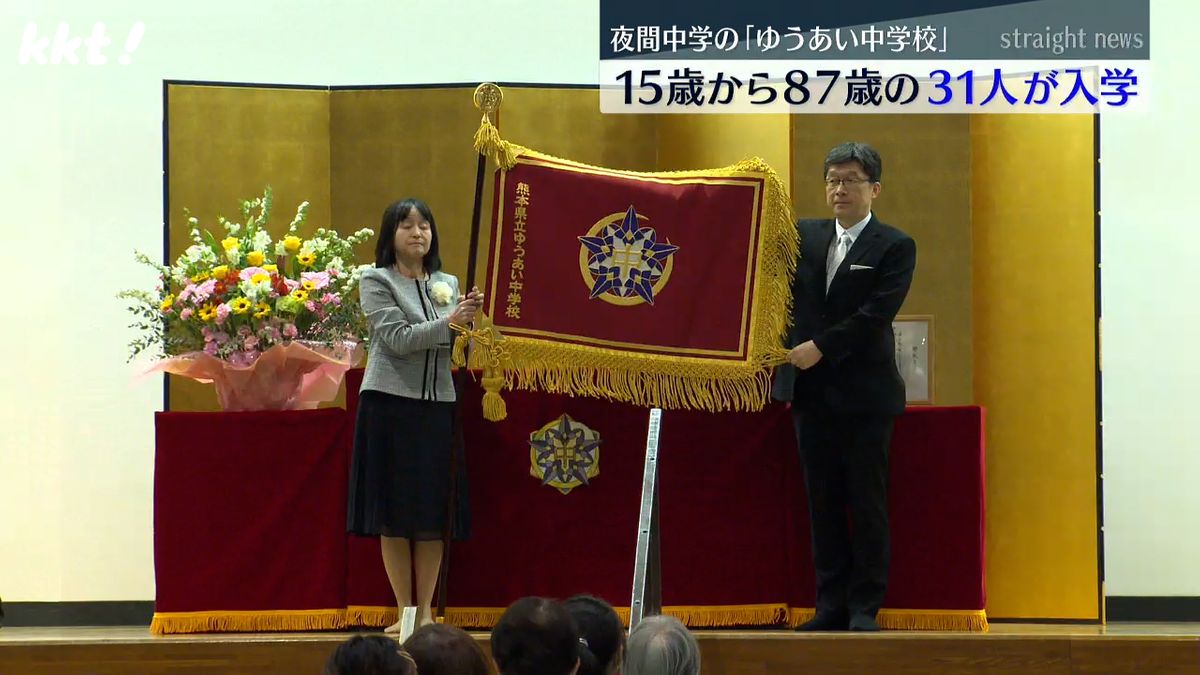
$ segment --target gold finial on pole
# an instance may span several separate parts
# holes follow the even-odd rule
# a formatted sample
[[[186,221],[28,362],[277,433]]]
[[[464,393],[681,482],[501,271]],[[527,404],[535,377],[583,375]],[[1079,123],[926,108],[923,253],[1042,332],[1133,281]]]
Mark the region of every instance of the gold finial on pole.
[[[497,112],[503,100],[503,92],[499,86],[493,83],[482,83],[475,89],[473,98],[475,106],[482,111],[487,116]]]
[[[473,97],[475,106],[483,112],[479,129],[476,133],[474,141],[475,150],[493,161],[499,169],[508,169],[512,167],[520,148],[502,140],[499,131],[491,119],[493,114],[497,113],[503,100],[503,92],[499,86],[493,83],[482,83],[475,89]]]

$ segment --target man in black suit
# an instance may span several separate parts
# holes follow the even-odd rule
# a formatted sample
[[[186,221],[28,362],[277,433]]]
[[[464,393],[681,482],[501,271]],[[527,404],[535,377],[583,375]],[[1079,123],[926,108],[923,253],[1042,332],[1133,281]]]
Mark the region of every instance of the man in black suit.
[[[878,152],[863,143],[845,143],[829,151],[824,163],[826,200],[835,218],[797,221],[802,249],[793,288],[793,324],[788,337],[789,363],[778,370],[774,396],[791,402],[808,495],[817,586],[816,617],[798,628],[803,631],[848,630],[878,631],[876,616],[886,592],[889,560],[888,487],[888,454],[894,418],[905,410],[905,390],[895,362],[892,323],[910,288],[916,261],[916,243],[903,232],[880,221],[871,211],[872,202],[880,194],[882,165]]]

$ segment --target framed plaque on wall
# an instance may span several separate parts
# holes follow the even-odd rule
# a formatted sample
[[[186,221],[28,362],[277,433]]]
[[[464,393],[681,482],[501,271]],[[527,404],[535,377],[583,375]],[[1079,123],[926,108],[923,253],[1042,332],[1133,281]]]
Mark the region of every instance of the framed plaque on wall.
[[[906,403],[913,405],[930,405],[934,403],[933,349],[934,323],[932,315],[902,315],[896,317],[893,323],[895,342],[895,355],[898,369],[906,389]]]

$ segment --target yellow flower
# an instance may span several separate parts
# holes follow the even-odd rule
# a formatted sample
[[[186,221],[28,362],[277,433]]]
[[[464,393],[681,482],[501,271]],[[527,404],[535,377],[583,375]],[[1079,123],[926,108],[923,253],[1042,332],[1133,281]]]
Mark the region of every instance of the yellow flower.
[[[290,294],[292,298],[299,302],[306,302],[308,299],[308,292],[304,290],[300,289],[296,289]]]
[[[300,238],[290,234],[283,239],[283,243],[285,250],[289,253],[294,253],[300,249],[302,243]]]
[[[315,290],[316,286],[315,282],[311,280],[301,280],[301,286],[304,290],[309,291]]]
[[[270,282],[270,275],[266,273],[260,272],[255,274],[251,278],[251,282],[256,284],[262,282]]]
[[[229,267],[226,265],[221,265],[216,267],[212,271],[212,277],[218,280],[222,280],[225,279],[229,272]]]
[[[262,266],[264,270],[270,273],[275,273],[279,270],[276,264],[267,264]]]
[[[229,303],[231,311],[236,314],[245,314],[252,306],[250,301],[242,296],[233,300]]]
[[[264,318],[268,316],[271,312],[270,307],[267,303],[263,302],[259,302],[255,307],[255,313],[253,314],[254,318]]]
[[[238,248],[239,244],[239,240],[234,237],[227,237],[220,242],[225,251],[227,252]]]
[[[192,282],[198,284],[203,282],[209,279],[209,273],[206,271],[197,274],[190,278]]]
[[[160,305],[160,311],[166,312],[172,308],[175,298],[174,294],[168,294],[162,301]]]
[[[265,258],[262,251],[252,251],[247,254],[246,259],[249,264],[253,266],[259,266],[263,264]]]
[[[211,302],[201,307],[198,312],[199,318],[203,321],[207,322],[215,318],[217,311],[215,307]]]
[[[297,260],[302,266],[306,267],[311,266],[315,262],[316,258],[315,254],[311,253],[301,253],[297,258]]]

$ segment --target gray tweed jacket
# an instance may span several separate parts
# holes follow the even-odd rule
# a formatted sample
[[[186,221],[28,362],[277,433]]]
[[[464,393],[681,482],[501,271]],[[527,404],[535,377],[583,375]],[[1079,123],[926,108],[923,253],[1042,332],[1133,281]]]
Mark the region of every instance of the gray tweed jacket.
[[[404,277],[393,269],[371,268],[362,273],[360,284],[361,305],[369,325],[371,339],[366,368],[360,391],[372,390],[420,400],[455,401],[455,393],[450,370],[451,340],[448,317],[455,307],[459,296],[459,282],[454,276],[440,272],[434,272],[426,282]],[[440,304],[433,299],[439,294],[431,291],[440,282],[450,285],[451,293],[448,303]]]

